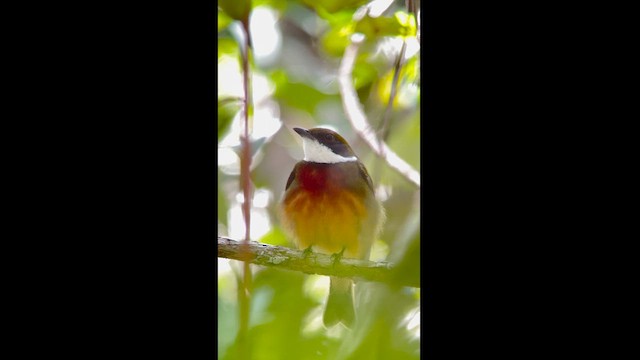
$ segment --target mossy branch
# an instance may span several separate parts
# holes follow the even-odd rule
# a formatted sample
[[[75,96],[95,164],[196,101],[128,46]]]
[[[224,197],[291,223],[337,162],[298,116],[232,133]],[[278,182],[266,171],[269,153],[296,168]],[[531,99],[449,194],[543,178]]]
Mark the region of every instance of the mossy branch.
[[[227,238],[218,236],[218,257],[244,261],[257,265],[274,267],[311,274],[316,274],[329,276],[346,277],[371,281],[382,282],[401,286],[420,287],[419,281],[414,278],[410,279],[399,274],[392,263],[386,262],[376,262],[346,258],[342,258],[336,261],[332,256],[315,252],[306,254],[302,251],[280,246],[273,246],[252,241],[248,244],[248,248],[243,247],[243,243]]]

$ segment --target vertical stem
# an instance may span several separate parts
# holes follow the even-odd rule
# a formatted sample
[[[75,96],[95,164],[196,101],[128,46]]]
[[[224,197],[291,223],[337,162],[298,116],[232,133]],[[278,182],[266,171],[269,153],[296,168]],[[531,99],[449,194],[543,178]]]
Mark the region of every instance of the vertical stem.
[[[401,49],[399,54],[396,60],[394,68],[394,73],[391,86],[389,99],[383,116],[383,120],[379,129],[380,133],[380,137],[381,141],[386,141],[388,136],[389,126],[389,118],[390,114],[397,92],[397,87],[399,80],[399,76],[402,64],[403,59],[406,51],[406,41],[403,41]]]
[[[406,41],[403,41],[401,49],[394,66],[394,73],[391,86],[389,99],[383,115],[383,118],[378,127],[378,134],[379,147],[384,157],[384,151],[385,147],[383,145],[387,139],[389,134],[390,121],[389,120],[392,107],[397,91],[397,86],[402,63],[406,50]],[[375,177],[380,182],[382,169],[381,164],[377,163],[375,170]]]
[[[241,136],[242,151],[241,158],[241,172],[240,179],[244,202],[243,200],[242,209],[245,225],[245,238],[243,244],[244,253],[249,253],[250,230],[251,218],[250,218],[252,199],[251,182],[250,178],[251,156],[251,146],[249,138],[250,128],[250,118],[252,111],[250,61],[250,35],[248,19],[241,23],[245,34],[245,43],[240,46],[241,50],[242,60],[244,96],[244,124]],[[239,289],[239,299],[240,322],[238,338],[239,347],[239,359],[249,359],[250,350],[247,336],[248,332],[250,305],[251,275],[250,263],[244,260],[243,267],[243,274],[242,283]]]

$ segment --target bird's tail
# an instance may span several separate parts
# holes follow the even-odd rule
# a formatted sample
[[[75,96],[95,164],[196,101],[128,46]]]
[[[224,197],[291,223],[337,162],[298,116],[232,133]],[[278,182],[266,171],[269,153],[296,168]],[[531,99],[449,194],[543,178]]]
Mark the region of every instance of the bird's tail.
[[[351,279],[335,277],[330,277],[330,289],[326,307],[324,312],[323,321],[326,327],[329,327],[341,322],[346,326],[350,328],[354,322],[355,318],[355,313],[353,299],[353,283]]]

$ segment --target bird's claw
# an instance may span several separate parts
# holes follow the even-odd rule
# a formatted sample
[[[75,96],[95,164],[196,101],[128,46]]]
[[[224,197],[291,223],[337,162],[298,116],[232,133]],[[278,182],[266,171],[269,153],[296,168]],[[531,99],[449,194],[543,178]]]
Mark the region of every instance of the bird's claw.
[[[313,254],[312,247],[312,245],[303,250],[302,254],[305,259],[311,255]]]
[[[333,263],[333,266],[336,266],[340,261],[343,257],[343,256],[345,249],[344,247],[340,252],[332,254],[330,257]]]

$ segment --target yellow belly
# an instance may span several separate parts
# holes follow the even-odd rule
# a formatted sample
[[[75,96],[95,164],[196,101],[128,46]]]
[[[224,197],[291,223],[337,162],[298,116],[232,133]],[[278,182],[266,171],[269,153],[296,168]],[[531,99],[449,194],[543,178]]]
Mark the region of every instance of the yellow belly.
[[[345,249],[345,257],[356,257],[359,249],[359,236],[362,229],[362,222],[368,214],[362,200],[352,193],[344,191],[339,193],[311,195],[303,190],[291,195],[284,205],[284,212],[288,225],[294,233],[299,248],[303,249],[313,246],[314,251],[326,253],[337,253]]]

